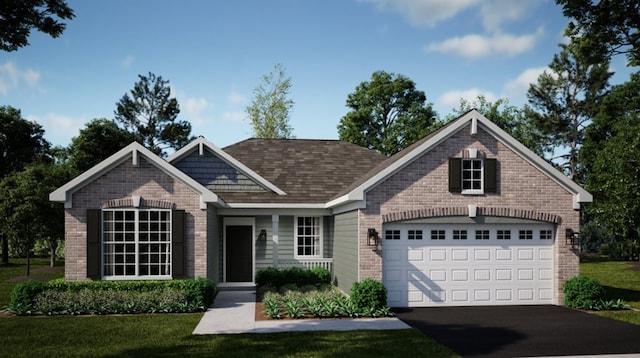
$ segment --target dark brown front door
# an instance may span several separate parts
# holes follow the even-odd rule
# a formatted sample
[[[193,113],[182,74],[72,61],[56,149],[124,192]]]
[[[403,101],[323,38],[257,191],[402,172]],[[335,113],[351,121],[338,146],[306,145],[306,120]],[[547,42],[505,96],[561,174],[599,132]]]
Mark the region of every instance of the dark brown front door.
[[[252,282],[252,230],[252,226],[226,226],[226,282]]]

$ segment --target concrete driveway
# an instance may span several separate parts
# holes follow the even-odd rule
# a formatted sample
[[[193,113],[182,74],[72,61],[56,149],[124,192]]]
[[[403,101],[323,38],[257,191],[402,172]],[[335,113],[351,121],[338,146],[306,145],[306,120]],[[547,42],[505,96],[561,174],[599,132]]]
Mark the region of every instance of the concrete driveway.
[[[498,306],[423,308],[395,308],[398,318],[461,355],[467,357],[499,357],[554,356],[640,353],[640,326],[633,325],[562,307],[549,305],[538,306]]]

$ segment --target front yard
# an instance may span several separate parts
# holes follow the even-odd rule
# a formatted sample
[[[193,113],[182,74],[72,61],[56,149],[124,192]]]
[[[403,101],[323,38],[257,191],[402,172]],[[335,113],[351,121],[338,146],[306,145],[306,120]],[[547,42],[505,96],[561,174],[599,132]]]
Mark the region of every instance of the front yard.
[[[203,313],[189,314],[126,315],[112,316],[0,317],[0,344],[2,356],[21,357],[90,357],[143,357],[147,356],[184,357],[327,357],[338,356],[361,357],[377,356],[394,357],[444,357],[456,355],[415,330],[335,332],[293,332],[289,333],[194,336],[191,333],[201,318]],[[640,309],[640,263],[611,262],[590,258],[581,263],[581,274],[598,279],[604,286],[609,297],[623,299],[633,308]],[[12,260],[12,266],[0,268],[0,307],[9,303],[11,289],[25,272],[24,261]],[[610,311],[597,314],[640,325],[640,311]],[[47,261],[35,259],[32,263],[33,275],[43,279],[61,278],[62,273],[40,268],[46,267]]]

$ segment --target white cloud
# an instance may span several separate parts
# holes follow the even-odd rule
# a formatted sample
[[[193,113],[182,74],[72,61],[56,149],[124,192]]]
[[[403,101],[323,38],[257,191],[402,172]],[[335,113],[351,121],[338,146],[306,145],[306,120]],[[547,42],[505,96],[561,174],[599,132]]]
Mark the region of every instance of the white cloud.
[[[436,100],[436,104],[440,107],[445,108],[450,108],[454,109],[459,107],[461,99],[471,102],[475,101],[479,95],[483,95],[488,101],[493,102],[500,98],[491,92],[489,91],[484,91],[477,88],[471,88],[473,89],[461,90],[455,90],[447,92],[443,94]]]
[[[120,62],[121,67],[122,67],[125,69],[129,69],[133,63],[135,59],[133,56],[127,56],[125,59]]]
[[[491,33],[500,31],[502,23],[508,21],[516,21],[524,17],[529,13],[531,8],[539,5],[543,2],[539,0],[493,0],[483,2],[480,9],[480,13],[485,30]]]
[[[227,121],[236,122],[240,122],[244,121],[247,117],[247,116],[245,112],[235,111],[228,111],[223,113],[223,119]]]
[[[425,51],[431,52],[452,53],[470,59],[476,59],[493,55],[502,55],[513,56],[523,53],[532,49],[543,32],[542,27],[534,34],[530,34],[518,36],[507,34],[498,33],[488,36],[474,34],[451,38],[438,43],[433,43],[425,47]]]
[[[41,125],[45,131],[45,138],[55,145],[67,145],[64,143],[70,143],[72,138],[78,135],[81,128],[83,128],[86,122],[86,118],[76,118],[59,114],[49,113],[43,116],[26,116],[25,118],[30,121],[35,122]]]
[[[439,22],[453,17],[460,12],[465,10],[479,3],[479,0],[431,0],[427,1],[423,0],[358,0],[362,2],[374,3],[380,11],[392,11],[402,14],[412,25],[421,26],[433,26]]]
[[[235,91],[231,91],[228,96],[227,99],[229,103],[234,104],[241,104],[247,101],[247,98],[241,94]]]
[[[519,74],[516,78],[512,80],[507,82],[504,87],[507,93],[510,98],[523,96],[528,90],[531,83],[536,83],[539,76],[548,68],[546,67],[538,67],[536,68],[530,68],[525,70]]]
[[[186,98],[181,101],[185,113],[188,121],[195,125],[200,125],[204,124],[205,120],[202,113],[206,110],[209,105],[206,99],[201,97],[196,98]]]
[[[13,62],[8,61],[0,65],[0,94],[6,95],[11,91],[19,87],[23,84],[27,85],[29,87],[36,87],[40,78],[39,72],[31,69],[23,70],[19,69]]]

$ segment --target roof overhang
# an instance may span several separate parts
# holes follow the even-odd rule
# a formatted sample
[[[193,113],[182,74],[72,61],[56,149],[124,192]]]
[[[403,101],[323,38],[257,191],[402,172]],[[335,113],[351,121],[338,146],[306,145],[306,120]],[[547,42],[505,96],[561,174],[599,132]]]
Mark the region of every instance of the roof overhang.
[[[227,205],[223,200],[193,179],[138,143],[134,142],[129,145],[52,192],[49,196],[50,201],[65,203],[65,208],[73,208],[72,194],[94,181],[101,176],[130,159],[134,167],[139,165],[141,158],[143,158],[161,171],[179,181],[188,187],[196,193],[200,195],[200,209],[206,209],[208,203],[223,207]]]

